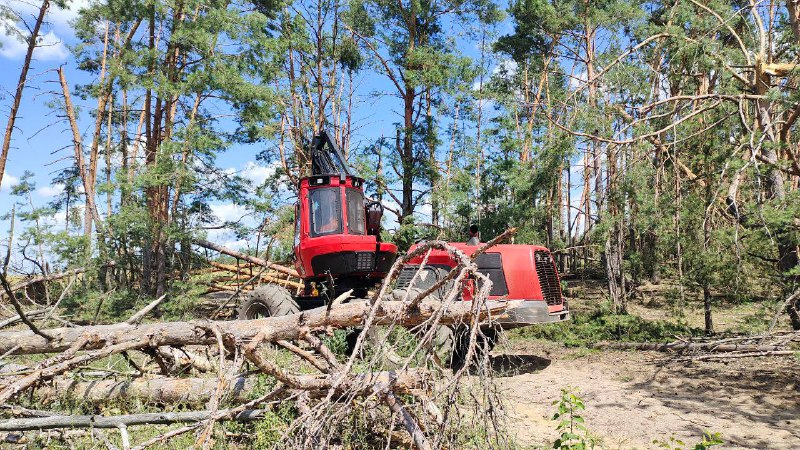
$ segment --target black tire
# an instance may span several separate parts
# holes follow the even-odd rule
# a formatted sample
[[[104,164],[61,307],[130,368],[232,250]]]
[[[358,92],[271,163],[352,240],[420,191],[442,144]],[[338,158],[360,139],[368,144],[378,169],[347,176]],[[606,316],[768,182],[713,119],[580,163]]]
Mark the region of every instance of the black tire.
[[[454,371],[462,368],[466,362],[466,359],[469,347],[470,335],[470,327],[462,325],[453,332],[453,352],[450,365]],[[480,330],[476,337],[475,348],[475,352],[473,362],[489,354],[496,344],[499,338],[500,330],[494,327]]]
[[[446,325],[439,325],[434,336],[432,341],[434,352],[443,366],[447,368],[452,367],[455,345],[455,334],[452,328]]]
[[[445,325],[437,325],[434,335],[431,340],[431,345],[434,352],[443,366],[450,369],[454,362],[458,363],[458,356],[456,350],[456,335],[455,331],[452,327]],[[430,278],[417,283],[412,287],[394,289],[391,294],[395,301],[409,300],[413,299],[435,283],[447,276],[448,272],[444,269],[431,267],[428,271]],[[443,296],[447,294],[455,283],[451,280],[439,289],[431,293],[430,297],[441,301]]]
[[[291,295],[288,290],[280,286],[272,284],[269,284],[258,287],[250,292],[240,306],[237,313],[239,320],[247,320],[259,318],[288,315],[300,312],[300,308]]]

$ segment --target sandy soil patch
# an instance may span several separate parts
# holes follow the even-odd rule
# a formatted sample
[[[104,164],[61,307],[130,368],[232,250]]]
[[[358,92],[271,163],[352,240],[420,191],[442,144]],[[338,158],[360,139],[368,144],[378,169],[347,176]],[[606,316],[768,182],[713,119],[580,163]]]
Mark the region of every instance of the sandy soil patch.
[[[683,441],[690,448],[701,439],[704,430],[720,432],[726,443],[722,448],[773,449],[800,449],[800,361],[794,357],[732,360],[728,362],[683,362],[662,354],[611,351],[585,354],[572,350],[561,349],[552,344],[523,342],[511,345],[507,352],[493,356],[493,364],[500,374],[496,379],[507,402],[513,431],[521,444],[532,447],[547,446],[556,438],[555,425],[551,418],[562,387],[576,387],[587,406],[584,416],[588,428],[602,440],[602,448],[659,448],[652,440],[667,440],[672,436]]]

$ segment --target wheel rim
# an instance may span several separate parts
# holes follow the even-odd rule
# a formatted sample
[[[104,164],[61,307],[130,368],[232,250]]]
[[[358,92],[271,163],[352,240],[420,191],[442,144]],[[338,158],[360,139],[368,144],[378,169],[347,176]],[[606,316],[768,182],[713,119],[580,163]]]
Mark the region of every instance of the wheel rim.
[[[264,305],[260,303],[254,303],[250,304],[245,312],[245,317],[248,319],[253,319],[266,318],[271,316],[268,308]]]

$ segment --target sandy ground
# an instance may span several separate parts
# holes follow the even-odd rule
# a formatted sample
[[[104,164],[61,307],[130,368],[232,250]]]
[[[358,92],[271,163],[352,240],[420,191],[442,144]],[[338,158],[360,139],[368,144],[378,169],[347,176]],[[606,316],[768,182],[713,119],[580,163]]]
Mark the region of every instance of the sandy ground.
[[[672,436],[683,441],[691,448],[700,441],[704,430],[721,433],[726,445],[714,448],[781,449],[800,449],[800,360],[794,357],[780,358],[737,359],[724,362],[683,362],[660,353],[612,351],[585,353],[566,350],[550,343],[525,342],[512,344],[493,358],[493,364],[500,374],[497,381],[507,402],[512,430],[520,444],[530,448],[549,447],[557,435],[551,418],[562,387],[576,387],[587,406],[583,415],[592,434],[601,439],[601,447],[611,449],[660,448],[653,440],[668,440]]]

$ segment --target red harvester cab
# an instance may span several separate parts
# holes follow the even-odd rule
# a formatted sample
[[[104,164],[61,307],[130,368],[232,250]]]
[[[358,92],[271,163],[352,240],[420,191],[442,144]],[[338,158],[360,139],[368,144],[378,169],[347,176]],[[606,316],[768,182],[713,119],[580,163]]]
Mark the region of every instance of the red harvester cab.
[[[397,247],[393,244],[380,241],[380,225],[383,209],[380,203],[366,200],[363,191],[363,179],[351,174],[338,148],[326,131],[312,141],[312,174],[299,180],[299,194],[295,215],[295,264],[306,285],[305,296],[317,296],[311,292],[319,286],[326,288],[329,298],[354,288],[356,297],[365,296],[367,290],[383,279],[396,259]]]

